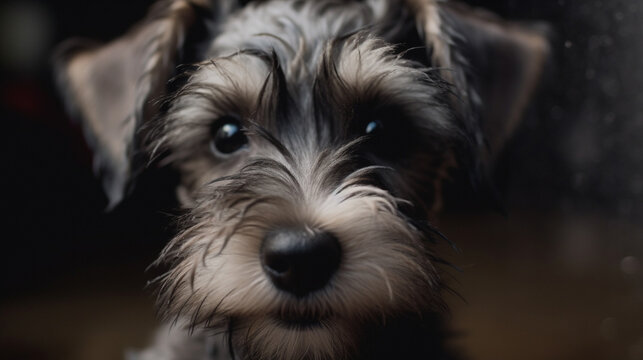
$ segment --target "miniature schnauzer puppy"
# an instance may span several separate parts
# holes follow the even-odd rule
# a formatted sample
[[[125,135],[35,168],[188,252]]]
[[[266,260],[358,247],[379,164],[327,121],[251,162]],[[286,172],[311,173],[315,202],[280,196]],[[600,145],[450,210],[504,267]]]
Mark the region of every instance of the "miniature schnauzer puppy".
[[[77,40],[62,46],[57,58],[57,77],[69,109],[82,120],[86,136],[95,153],[95,165],[112,206],[120,202],[145,164],[154,161],[175,167],[182,177],[176,193],[185,209],[177,236],[168,244],[158,259],[170,269],[158,281],[158,305],[172,329],[161,331],[155,345],[132,357],[136,359],[452,359],[445,346],[440,314],[444,311],[441,262],[431,246],[441,235],[429,222],[441,205],[441,185],[452,168],[467,168],[475,179],[489,163],[515,127],[541,73],[548,45],[536,27],[503,21],[490,13],[449,1],[429,0],[272,0],[239,2],[231,0],[162,0],[155,5],[145,20],[121,38],[100,46]]]

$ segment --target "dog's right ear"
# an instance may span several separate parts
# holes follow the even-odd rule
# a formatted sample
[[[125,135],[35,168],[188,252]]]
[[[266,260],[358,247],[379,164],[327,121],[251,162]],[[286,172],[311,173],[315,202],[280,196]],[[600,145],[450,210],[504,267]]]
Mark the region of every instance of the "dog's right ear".
[[[180,62],[186,39],[195,26],[204,26],[204,21],[220,19],[234,7],[232,1],[188,0],[163,0],[154,5],[146,18],[122,37],[103,45],[90,44],[86,41],[72,40],[60,45],[54,60],[57,81],[62,91],[67,107],[73,116],[81,119],[85,135],[94,153],[94,169],[102,179],[104,189],[109,200],[108,209],[119,203],[130,187],[135,170],[132,163],[137,144],[137,130],[160,110],[154,100],[165,94],[167,81],[173,76],[176,67]]]

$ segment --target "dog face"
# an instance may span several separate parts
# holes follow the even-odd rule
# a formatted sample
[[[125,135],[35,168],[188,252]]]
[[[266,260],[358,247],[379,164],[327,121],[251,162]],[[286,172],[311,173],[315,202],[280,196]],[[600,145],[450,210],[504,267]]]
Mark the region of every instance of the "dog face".
[[[417,319],[443,309],[438,259],[429,249],[438,232],[426,222],[440,205],[440,185],[451,166],[469,166],[477,170],[479,162],[492,157],[493,153],[479,155],[485,134],[493,152],[510,132],[533,87],[547,47],[539,35],[461,6],[424,1],[372,1],[260,1],[243,7],[228,2],[170,1],[160,2],[146,21],[123,38],[101,47],[66,46],[59,59],[59,75],[71,107],[85,120],[86,130],[96,149],[96,160],[112,203],[119,202],[141,159],[159,156],[182,173],[178,194],[186,210],[180,233],[168,245],[159,258],[172,266],[160,283],[159,307],[170,317],[185,318],[191,327],[224,329],[235,352],[248,359],[345,358],[359,356],[378,331],[398,319]],[[177,64],[186,62],[192,65],[179,68],[178,79],[165,86]]]

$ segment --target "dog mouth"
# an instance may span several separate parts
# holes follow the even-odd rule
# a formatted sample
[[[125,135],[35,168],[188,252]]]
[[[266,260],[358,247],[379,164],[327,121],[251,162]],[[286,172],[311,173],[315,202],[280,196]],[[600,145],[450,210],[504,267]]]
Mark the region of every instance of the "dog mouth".
[[[317,328],[322,327],[325,319],[325,317],[310,314],[306,315],[290,313],[280,314],[274,317],[274,319],[278,324],[281,327],[288,329],[300,330],[305,329]]]

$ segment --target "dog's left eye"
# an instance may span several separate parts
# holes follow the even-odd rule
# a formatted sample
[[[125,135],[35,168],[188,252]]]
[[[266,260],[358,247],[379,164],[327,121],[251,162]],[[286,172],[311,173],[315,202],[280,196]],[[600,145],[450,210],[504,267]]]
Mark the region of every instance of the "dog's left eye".
[[[364,134],[369,135],[374,134],[381,130],[382,126],[381,122],[379,120],[375,120],[367,123],[364,129]]]
[[[225,116],[216,121],[212,129],[212,138],[210,146],[212,151],[215,155],[224,157],[236,152],[246,147],[248,143],[248,139],[241,129],[241,126],[239,120],[231,116]]]

